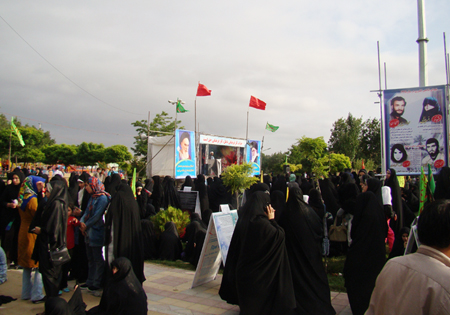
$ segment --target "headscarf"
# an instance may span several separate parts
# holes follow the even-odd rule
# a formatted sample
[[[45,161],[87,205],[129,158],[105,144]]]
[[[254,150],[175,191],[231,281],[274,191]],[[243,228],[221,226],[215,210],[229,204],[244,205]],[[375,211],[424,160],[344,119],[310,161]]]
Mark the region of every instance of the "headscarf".
[[[30,176],[26,177],[20,189],[18,202],[21,209],[21,210],[25,211],[27,205],[29,201],[33,198],[37,197],[38,192],[37,183],[40,182],[44,182],[46,181],[42,178],[37,176]]]
[[[107,192],[106,193],[105,188],[102,182],[97,178],[93,176],[90,176],[88,182],[93,191],[93,193],[91,196],[92,198],[96,198],[102,195],[105,195],[109,200],[111,199],[111,195]]]

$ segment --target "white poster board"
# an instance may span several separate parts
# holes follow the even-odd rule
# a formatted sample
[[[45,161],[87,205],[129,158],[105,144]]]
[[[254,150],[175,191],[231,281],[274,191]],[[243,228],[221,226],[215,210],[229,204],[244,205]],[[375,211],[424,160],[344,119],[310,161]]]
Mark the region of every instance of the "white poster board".
[[[222,260],[225,262],[235,225],[238,217],[237,210],[233,210],[228,213],[213,213],[211,216],[202,250],[192,284],[192,288],[211,281],[216,278]]]

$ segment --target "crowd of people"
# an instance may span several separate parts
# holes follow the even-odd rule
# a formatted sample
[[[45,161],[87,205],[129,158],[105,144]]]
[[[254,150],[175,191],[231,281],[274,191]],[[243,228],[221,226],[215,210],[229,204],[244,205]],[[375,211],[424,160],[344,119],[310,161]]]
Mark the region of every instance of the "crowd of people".
[[[53,308],[77,310],[77,314],[129,314],[131,300],[134,314],[147,314],[146,294],[142,288],[144,280],[144,260],[152,259],[171,260],[182,259],[196,266],[199,260],[210,218],[213,212],[220,212],[220,205],[229,204],[232,209],[237,208],[235,199],[219,177],[209,178],[199,175],[193,179],[188,176],[178,188],[174,178],[156,176],[135,183],[136,195],[132,191],[130,183],[113,170],[108,173],[100,169],[93,174],[72,172],[68,180],[56,171],[50,176],[38,171],[35,176],[17,168],[8,174],[8,183],[0,182],[0,259],[11,268],[18,266],[23,269],[22,299],[45,304],[46,312]],[[395,170],[390,169],[383,180],[370,171],[346,172],[316,181],[291,174],[264,176],[263,182],[255,184],[246,191],[228,253],[219,294],[228,303],[239,305],[241,314],[335,314],[331,302],[329,285],[322,258],[329,255],[334,256],[346,255],[343,275],[353,315],[364,314],[370,306],[372,314],[383,314],[375,309],[385,295],[377,288],[387,286],[388,280],[380,280],[379,274],[392,274],[385,270],[386,259],[404,255],[411,225],[419,212],[419,184],[409,177],[401,188]],[[183,190],[187,187],[192,191],[198,191],[201,213],[190,213],[190,222],[181,236],[175,222],[166,222],[162,233],[158,235],[151,217],[171,207],[180,208],[179,188]],[[436,177],[435,199],[450,199],[450,169],[444,167]],[[333,241],[328,246],[328,231],[335,223],[347,226],[346,242]],[[57,264],[48,253],[66,246],[72,260],[65,264]],[[101,298],[99,305],[86,312],[81,296],[81,289]],[[67,302],[59,296],[63,290],[69,293],[68,280],[76,279],[76,289],[71,300]],[[0,261],[0,284],[7,280]],[[435,243],[424,236],[424,246],[434,247]],[[450,246],[450,235],[448,243],[438,243],[440,247]],[[428,208],[435,209],[433,202]],[[439,207],[448,207],[446,202]],[[392,269],[400,269],[387,264]]]

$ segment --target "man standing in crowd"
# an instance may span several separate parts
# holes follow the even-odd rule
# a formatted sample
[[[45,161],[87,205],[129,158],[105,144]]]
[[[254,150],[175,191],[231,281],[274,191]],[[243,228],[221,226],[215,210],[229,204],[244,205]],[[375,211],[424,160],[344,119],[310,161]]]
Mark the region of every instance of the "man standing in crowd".
[[[391,259],[387,263],[378,277],[376,283],[366,315],[379,314],[387,315],[392,314],[435,314],[450,314],[450,201],[441,199],[430,204],[424,209],[419,218],[417,228],[419,240],[421,244],[416,253]]]

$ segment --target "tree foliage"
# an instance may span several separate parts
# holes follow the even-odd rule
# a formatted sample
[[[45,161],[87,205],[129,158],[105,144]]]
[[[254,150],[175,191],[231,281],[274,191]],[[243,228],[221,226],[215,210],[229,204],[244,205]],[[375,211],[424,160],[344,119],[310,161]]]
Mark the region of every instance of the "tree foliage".
[[[15,132],[11,132],[11,125],[9,120],[2,114],[0,114],[0,157],[7,157],[9,154],[9,149],[10,137],[11,139],[11,159],[17,158],[18,161],[23,162],[32,162],[43,161],[45,157],[42,151],[44,147],[55,143],[55,140],[52,139],[49,132],[46,132],[33,126],[26,125],[22,125],[21,121],[16,119],[14,123],[19,130],[25,143],[25,147],[21,145]]]
[[[58,144],[53,145],[49,146],[43,148],[43,152],[45,155],[44,163],[48,164],[62,164],[66,165],[77,164],[77,157],[78,149],[76,145]]]
[[[377,166],[381,165],[381,127],[380,120],[376,118],[372,118],[374,119],[369,119],[363,123],[361,131],[361,135],[360,146],[357,154],[357,158],[366,160],[365,161],[371,160],[376,164],[373,166]]]
[[[86,142],[82,142],[78,147],[77,156],[77,165],[84,166],[94,165],[98,162],[103,160],[104,149],[104,145],[102,144],[96,144],[91,142],[87,143]]]
[[[245,189],[247,189],[259,180],[258,178],[252,176],[253,170],[253,166],[249,163],[244,163],[242,164],[235,164],[228,166],[222,174],[222,178],[225,185],[230,188],[231,192],[235,194],[238,208],[239,210],[239,193],[243,193]]]
[[[277,152],[270,155],[265,155],[267,154],[262,153],[261,158],[261,170],[265,173],[272,173],[270,172],[278,173],[282,167],[285,161],[286,154],[281,152]]]
[[[147,159],[147,154],[148,142],[147,133],[150,136],[162,136],[167,135],[163,133],[173,133],[175,128],[175,122],[172,117],[169,117],[167,113],[163,111],[161,114],[157,114],[153,120],[148,128],[148,120],[142,120],[131,123],[136,129],[137,135],[133,138],[135,139],[134,144],[135,146],[131,148],[134,153],[134,155],[146,161]],[[177,122],[177,129],[184,129],[184,126],[180,126],[181,122],[179,119]]]
[[[108,163],[119,163],[131,160],[132,156],[129,152],[127,147],[123,145],[114,145],[104,149],[104,152],[102,161]]]
[[[343,154],[349,157],[353,161],[356,157],[358,151],[360,147],[360,141],[362,125],[362,118],[355,118],[349,113],[347,119],[340,118],[335,122],[333,124],[333,129],[331,129],[331,135],[328,143],[330,151]]]
[[[327,151],[327,145],[322,137],[314,138],[309,138],[304,136],[300,139],[298,139],[297,143],[291,146],[289,150],[288,162],[292,164],[301,164],[303,170],[307,172],[311,172],[316,165],[317,161],[325,155]]]

